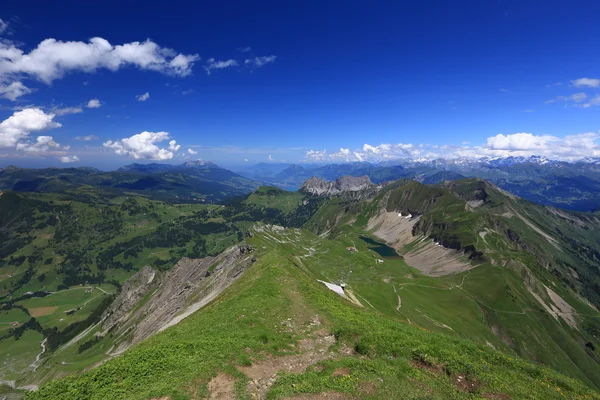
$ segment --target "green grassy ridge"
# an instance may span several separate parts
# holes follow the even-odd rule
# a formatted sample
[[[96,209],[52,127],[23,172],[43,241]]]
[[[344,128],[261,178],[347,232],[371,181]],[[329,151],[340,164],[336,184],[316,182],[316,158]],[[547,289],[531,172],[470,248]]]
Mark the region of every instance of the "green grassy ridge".
[[[101,296],[90,301],[91,295],[79,296],[87,287],[101,286],[111,293],[140,268],[148,264],[165,271],[183,257],[199,258],[207,255],[214,255],[239,242],[256,219],[265,219],[281,224],[302,224],[320,204],[318,200],[302,203],[303,195],[265,188],[241,199],[240,203],[223,206],[196,204],[170,204],[137,196],[111,197],[91,187],[82,187],[68,193],[62,194],[4,192],[0,198],[0,232],[20,241],[5,258],[0,258],[0,297],[13,299],[1,308],[10,312],[12,307],[25,307],[24,316],[28,308],[55,307],[32,320],[43,329],[56,328],[62,331],[70,325],[86,319],[101,301]],[[102,359],[100,353],[86,364],[77,354],[70,350],[58,357],[63,363],[56,370],[73,372],[88,366]],[[11,357],[6,359],[16,368],[2,375],[7,379],[24,378],[21,373],[31,360],[26,357]],[[31,318],[14,315],[14,320],[0,325],[1,337],[11,334],[14,328],[9,322],[23,323]],[[49,296],[27,300],[27,292],[57,292]],[[29,343],[32,353],[39,351],[41,340]],[[103,282],[113,283],[112,289],[102,286]],[[87,334],[82,343],[92,338]],[[92,294],[101,294],[96,288]]]
[[[529,293],[524,286],[522,271],[486,264],[464,273],[438,278],[426,277],[400,259],[386,259],[383,264],[374,261],[381,256],[370,250],[368,245],[359,239],[366,232],[345,224],[337,236],[331,240],[319,237],[306,230],[269,231],[268,235],[260,236],[260,247],[280,247],[297,266],[315,278],[331,282],[345,281],[366,308],[411,322],[426,329],[445,333],[495,347],[508,353],[545,364],[596,387],[600,384],[600,376],[596,361],[584,349],[580,343],[582,333],[571,328],[562,321],[555,321]],[[600,316],[579,300],[565,297],[584,312],[591,313],[579,321],[598,323]],[[359,251],[354,254],[347,251],[348,246],[356,247]],[[397,308],[399,295],[401,299],[401,307]],[[499,334],[493,334],[492,329],[496,329]],[[505,344],[505,337],[512,342]]]
[[[425,212],[413,230],[449,247],[465,251],[470,255],[477,254],[477,262],[483,266],[470,272],[462,296],[444,300],[433,293],[424,294],[430,289],[419,287],[422,304],[430,305],[423,313],[452,327],[467,315],[473,321],[460,331],[461,336],[480,341],[484,338],[496,347],[551,366],[596,387],[600,385],[600,356],[591,350],[600,343],[600,314],[581,298],[594,291],[596,277],[593,272],[600,262],[595,252],[594,234],[599,219],[591,214],[567,212],[533,204],[506,194],[485,181],[469,179],[442,185],[426,186],[415,182],[399,181],[385,188],[372,200],[354,201],[343,198],[334,198],[321,208],[305,226],[317,234],[328,232],[328,238],[353,246],[369,220],[383,211],[410,213]],[[553,304],[541,283],[553,289],[578,312],[579,330],[572,329],[563,320],[555,321],[529,293],[525,281],[537,287],[536,291],[547,304]],[[379,310],[394,310],[395,294],[389,290],[384,304],[380,283],[369,282],[358,289],[372,303],[382,302]],[[475,309],[458,307],[459,312],[449,312],[440,305],[431,303],[431,299],[445,301],[449,304],[473,304]],[[414,312],[406,318],[428,327],[422,315]],[[569,268],[577,271],[585,279],[577,279],[568,273]],[[493,327],[504,342],[490,333]],[[352,234],[356,240],[349,242],[343,238]],[[335,265],[345,265],[341,258]],[[488,232],[483,239],[479,232]],[[437,279],[447,281],[454,278]]]
[[[356,395],[360,398],[480,398],[485,393],[502,393],[515,398],[600,398],[597,394],[578,381],[466,340],[424,330],[375,311],[357,308],[331,292],[289,261],[289,254],[283,247],[266,249],[258,255],[258,261],[232,286],[207,307],[191,316],[178,325],[144,342],[120,356],[88,372],[52,382],[27,395],[28,399],[52,399],[58,396],[64,399],[144,399],[167,396],[173,399],[190,399],[194,393],[202,397],[207,394],[206,383],[220,371],[228,372],[241,381],[239,387],[247,379],[233,367],[247,364],[270,353],[280,354],[289,352],[289,345],[302,337],[283,331],[281,323],[289,318],[302,325],[313,314],[318,314],[340,342],[357,349],[358,354],[324,362],[320,371],[311,368],[305,373],[280,375],[268,398],[279,398],[298,393],[313,393],[330,390]],[[479,383],[475,393],[459,391],[452,382],[457,373]],[[414,367],[415,360],[443,367],[445,372],[439,375]],[[332,370],[340,366],[348,368],[351,379],[331,376]],[[377,392],[369,395],[360,388],[372,384]],[[249,240],[259,246],[262,240],[259,233]]]

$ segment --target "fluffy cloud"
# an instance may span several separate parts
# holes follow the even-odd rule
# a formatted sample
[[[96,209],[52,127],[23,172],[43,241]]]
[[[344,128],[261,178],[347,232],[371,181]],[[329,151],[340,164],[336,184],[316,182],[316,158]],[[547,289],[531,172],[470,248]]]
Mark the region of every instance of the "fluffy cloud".
[[[79,157],[76,155],[72,155],[74,156],[62,156],[58,158],[60,162],[65,163],[71,163],[80,161]]]
[[[17,98],[33,92],[34,90],[27,87],[20,81],[14,81],[10,83],[2,83],[0,80],[0,97],[13,101],[15,101]]]
[[[487,141],[486,147],[491,150],[507,150],[511,151],[520,150],[524,151],[533,150],[541,150],[547,148],[549,142],[558,141],[558,137],[546,135],[540,136],[533,135],[529,133],[517,133],[508,135],[499,134],[493,137],[488,138]]]
[[[98,140],[99,138],[98,136],[94,135],[88,135],[84,136],[78,136],[74,137],[74,140],[83,141],[89,141]]]
[[[136,97],[137,101],[142,102],[144,102],[150,98],[150,96],[149,92],[147,92],[141,95],[137,95]]]
[[[208,59],[206,64],[204,68],[210,76],[212,70],[215,69],[224,69],[226,68],[238,66],[239,64],[236,60],[232,59],[227,60],[223,61],[217,61],[213,58],[209,58],[211,59]]]
[[[197,155],[198,153],[198,152],[190,148],[186,150],[188,151],[187,152],[191,155]]]
[[[246,59],[244,63],[249,66],[256,67],[256,68],[261,67],[269,63],[271,63],[275,61],[277,57],[274,55],[270,55],[272,56],[253,57],[255,58]]]
[[[20,142],[15,145],[17,150],[29,153],[45,153],[51,150],[55,150],[60,148],[59,144],[55,142],[52,136],[38,136],[35,142]]]
[[[78,107],[72,107],[56,108],[51,111],[58,116],[66,115],[71,114],[75,114],[82,113],[83,111],[82,107],[76,106]]]
[[[178,145],[175,140],[171,140],[170,142],[169,140],[169,150],[173,152],[177,152],[181,147],[181,145]]]
[[[48,114],[38,108],[29,108],[16,112],[8,118],[0,123],[0,147],[15,147],[21,140],[26,139],[32,133],[60,127],[61,125],[54,121],[55,114]]]
[[[179,151],[180,145],[177,145],[175,140],[170,141],[167,148],[159,148],[156,144],[170,139],[168,132],[148,132],[147,131],[116,141],[110,140],[102,144],[103,146],[114,150],[115,154],[122,155],[127,155],[137,159],[164,160],[168,160],[173,158],[174,152]]]
[[[526,157],[534,155],[543,156],[549,159],[568,161],[576,161],[586,157],[600,157],[600,133],[586,133],[559,137],[548,135],[536,135],[529,133],[517,133],[513,134],[500,134],[488,138],[483,146],[458,145],[396,144],[381,144],[376,146],[365,143],[361,149],[340,148],[337,152],[329,152],[325,150],[308,150],[305,154],[305,160],[322,162],[327,161],[343,161],[347,162],[356,161],[370,161],[374,162],[399,159],[421,161],[439,158],[450,159],[457,159],[470,158],[477,159],[486,157],[493,158],[513,156],[518,157]]]
[[[596,88],[600,86],[600,79],[585,78],[581,78],[571,81],[572,86],[579,87],[579,88],[584,87]]]
[[[86,106],[88,108],[100,108],[102,104],[98,99],[90,99]]]
[[[95,37],[86,42],[78,41],[71,41],[65,42],[50,38],[43,41],[34,49],[27,53],[12,43],[0,42],[0,77],[25,75],[49,84],[54,80],[62,78],[65,74],[76,71],[81,71],[90,73],[102,69],[115,71],[127,66],[132,66],[145,70],[155,71],[169,75],[184,76],[191,74],[192,66],[199,58],[198,54],[185,55],[170,49],[162,47],[150,40],[142,42],[133,42],[114,46],[103,38]]]
[[[325,150],[308,150],[305,155],[306,160],[318,161],[322,161],[326,160],[327,155],[327,151]]]

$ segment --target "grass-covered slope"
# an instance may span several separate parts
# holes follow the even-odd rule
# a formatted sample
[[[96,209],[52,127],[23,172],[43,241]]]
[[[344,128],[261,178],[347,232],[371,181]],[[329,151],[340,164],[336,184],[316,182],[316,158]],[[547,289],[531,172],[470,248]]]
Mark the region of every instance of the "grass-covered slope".
[[[88,372],[50,383],[39,390],[28,394],[27,399],[151,399],[197,399],[217,391],[226,398],[249,398],[253,392],[273,399],[312,393],[343,394],[360,398],[427,398],[431,399],[520,398],[560,399],[569,398],[599,399],[599,395],[580,382],[514,357],[454,336],[433,332],[416,324],[405,322],[400,317],[357,306],[328,290],[314,278],[290,252],[291,242],[283,239],[293,237],[301,244],[308,232],[275,230],[264,227],[249,240],[259,249],[258,260],[234,285],[203,310],[120,356]],[[262,250],[262,245],[274,240],[278,243]],[[279,368],[284,371],[273,376]]]
[[[216,255],[244,238],[244,233],[258,220],[281,224],[303,225],[320,202],[311,200],[305,203],[302,195],[271,188],[263,188],[226,206],[197,204],[172,204],[139,196],[107,196],[104,191],[88,187],[80,187],[61,194],[6,191],[0,194],[0,313],[0,358],[4,359],[6,368],[0,370],[0,380],[16,381],[16,385],[43,382],[47,375],[36,372],[37,365],[31,364],[42,351],[41,343],[46,340],[43,358],[57,358],[62,362],[55,367],[57,376],[78,371],[106,358],[103,353],[111,346],[99,351],[98,346],[84,354],[77,351],[83,342],[93,342],[92,332],[66,351],[67,344],[99,320],[100,315],[125,281],[146,264],[163,271],[168,270],[183,257],[199,258]],[[18,342],[19,352],[13,351]]]
[[[429,318],[441,324],[437,328],[485,343],[531,360],[549,365],[563,372],[581,379],[596,387],[600,386],[600,358],[597,352],[600,340],[600,314],[597,309],[598,245],[595,233],[600,227],[597,215],[574,213],[536,205],[514,197],[481,180],[464,180],[441,186],[427,186],[411,181],[400,181],[385,188],[373,199],[355,201],[339,197],[331,200],[316,213],[306,226],[317,234],[327,233],[328,238],[360,249],[364,244],[360,237],[368,231],[386,240],[405,257],[405,261],[386,261],[382,264],[372,263],[359,293],[378,309],[399,312],[411,321],[420,321],[421,326],[436,325]],[[387,270],[387,264],[411,265],[427,272],[426,263],[458,264],[454,272],[434,279],[422,276],[419,272],[403,270],[404,276]],[[314,252],[319,266],[347,264],[345,276],[333,275],[330,279],[357,279],[358,266],[342,260],[344,255],[340,249],[340,258],[334,262],[322,259],[329,257],[331,252]],[[408,294],[413,301],[402,301],[402,309],[395,310],[398,295],[402,299]],[[409,226],[401,235],[394,227]],[[420,256],[419,264],[413,263],[415,252]]]

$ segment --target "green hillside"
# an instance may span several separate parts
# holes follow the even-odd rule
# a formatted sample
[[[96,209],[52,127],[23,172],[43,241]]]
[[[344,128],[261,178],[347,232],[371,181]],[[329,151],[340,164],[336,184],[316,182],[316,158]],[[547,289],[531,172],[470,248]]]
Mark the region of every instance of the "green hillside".
[[[398,181],[379,190],[330,198],[312,197],[267,186],[221,205],[175,205],[136,196],[107,198],[93,188],[81,188],[63,195],[4,192],[0,200],[0,231],[8,244],[2,266],[4,304],[0,314],[4,335],[0,342],[0,353],[14,365],[2,378],[17,380],[17,385],[50,382],[28,398],[55,398],[58,393],[70,393],[71,398],[201,398],[222,389],[231,397],[283,398],[311,393],[369,398],[598,398],[600,383],[600,315],[596,296],[600,250],[594,233],[600,226],[600,218],[593,214],[568,212],[523,201],[481,180],[462,180],[430,186],[411,181]],[[255,263],[217,299],[179,324],[112,358],[117,337],[92,326],[129,277],[145,265],[157,267],[159,281],[169,283],[171,269],[180,258],[214,256],[242,240],[253,246]],[[341,297],[320,282],[346,285]],[[155,290],[139,298],[136,310],[154,299]],[[81,371],[102,362],[101,366],[79,375]],[[46,350],[40,354],[40,343],[45,339]]]
[[[218,385],[220,392],[243,397],[262,390],[255,385],[268,389],[267,398],[274,399],[305,393],[347,394],[361,398],[430,398],[434,399],[461,398],[600,398],[597,394],[584,385],[546,368],[536,366],[488,347],[402,321],[400,317],[357,306],[329,291],[304,269],[297,256],[290,256],[290,246],[310,244],[316,238],[305,231],[289,230],[284,232],[262,226],[250,241],[257,247],[270,241],[274,232],[280,232],[279,243],[260,252],[258,261],[240,280],[215,302],[179,325],[149,340],[121,356],[87,373],[51,383],[29,395],[28,399],[50,399],[54,398],[127,399],[167,398],[172,399],[203,398]],[[288,371],[279,373],[272,379],[278,367]]]

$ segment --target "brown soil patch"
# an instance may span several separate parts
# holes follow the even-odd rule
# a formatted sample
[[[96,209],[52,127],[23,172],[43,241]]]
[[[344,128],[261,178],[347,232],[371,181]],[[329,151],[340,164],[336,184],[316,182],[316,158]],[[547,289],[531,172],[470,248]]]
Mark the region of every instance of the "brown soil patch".
[[[235,398],[235,379],[230,375],[221,373],[212,379],[208,384],[208,389],[210,393],[209,399],[222,400],[229,400]]]
[[[35,318],[50,315],[55,312],[58,308],[58,306],[53,306],[49,307],[41,307],[28,309],[29,312],[31,316]]]
[[[374,396],[377,392],[377,387],[375,383],[371,382],[361,382],[359,386],[359,390],[360,392],[370,396]]]
[[[306,394],[298,395],[291,397],[287,397],[283,400],[320,400],[324,399],[329,400],[349,400],[354,399],[354,397],[338,392],[329,391],[313,394]]]
[[[511,398],[509,395],[502,393],[486,393],[482,394],[482,397],[486,399],[490,399],[507,400],[511,400]]]
[[[333,372],[333,376],[336,377],[342,376],[346,376],[350,375],[350,370],[347,368],[338,368]]]
[[[159,398],[153,398],[149,400],[171,400],[171,398],[167,396]]]
[[[457,375],[453,377],[453,382],[456,387],[460,390],[466,392],[472,393],[476,392],[480,385],[480,384],[477,380],[471,379],[465,376],[461,375]]]
[[[335,337],[324,330],[314,332],[318,337],[303,339],[299,342],[299,354],[281,356],[279,357],[270,357],[266,359],[255,362],[250,366],[241,366],[237,369],[252,379],[259,380],[269,378],[275,375],[280,371],[284,371],[290,373],[301,373],[309,366],[330,357],[330,355],[328,351],[329,347],[335,343]]]
[[[424,369],[429,371],[437,375],[443,375],[446,373],[445,368],[442,364],[431,364],[424,360],[420,358],[419,359],[413,360],[410,362],[413,367],[420,369]]]

